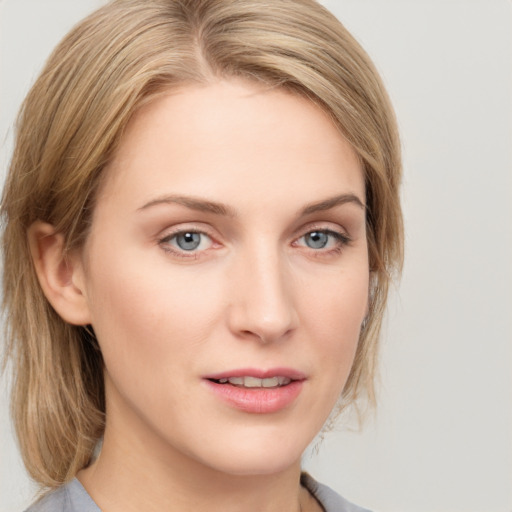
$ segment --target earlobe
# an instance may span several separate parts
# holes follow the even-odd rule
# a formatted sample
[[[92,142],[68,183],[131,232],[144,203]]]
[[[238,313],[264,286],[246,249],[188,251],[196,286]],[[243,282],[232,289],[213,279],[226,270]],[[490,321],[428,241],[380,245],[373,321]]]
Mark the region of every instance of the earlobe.
[[[56,231],[52,225],[41,221],[36,221],[29,228],[27,234],[31,254],[38,279],[44,294],[57,313],[67,322],[76,325],[85,325],[91,323],[89,308],[83,285],[83,267],[79,259],[65,254],[65,243],[64,236]]]

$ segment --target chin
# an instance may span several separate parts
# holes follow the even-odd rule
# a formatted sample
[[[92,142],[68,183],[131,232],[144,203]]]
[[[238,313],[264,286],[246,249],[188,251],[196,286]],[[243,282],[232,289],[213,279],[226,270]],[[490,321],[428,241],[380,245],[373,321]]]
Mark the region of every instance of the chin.
[[[233,442],[223,445],[217,445],[215,453],[211,452],[202,457],[202,463],[209,466],[222,473],[240,476],[262,476],[282,473],[294,467],[300,467],[301,458],[310,441],[309,437],[301,442],[297,435],[284,439],[280,436],[265,440],[262,436],[253,437],[249,435],[239,443]]]
[[[221,462],[215,469],[223,474],[237,476],[263,476],[276,475],[287,471],[295,467],[300,467],[301,457],[302,453],[296,458],[287,458],[285,459],[273,456],[268,453],[263,458],[261,455],[253,457],[236,457],[236,460],[226,460]]]

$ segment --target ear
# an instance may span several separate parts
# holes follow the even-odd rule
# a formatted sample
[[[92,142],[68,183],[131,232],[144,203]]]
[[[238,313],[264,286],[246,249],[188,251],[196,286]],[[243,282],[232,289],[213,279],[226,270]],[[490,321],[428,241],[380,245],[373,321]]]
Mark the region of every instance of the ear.
[[[91,323],[90,315],[87,298],[85,294],[83,264],[78,254],[66,255],[64,251],[65,245],[64,236],[56,231],[52,225],[41,221],[36,221],[29,228],[27,233],[30,250],[39,282],[46,297],[55,310],[66,322],[76,325],[85,325]]]

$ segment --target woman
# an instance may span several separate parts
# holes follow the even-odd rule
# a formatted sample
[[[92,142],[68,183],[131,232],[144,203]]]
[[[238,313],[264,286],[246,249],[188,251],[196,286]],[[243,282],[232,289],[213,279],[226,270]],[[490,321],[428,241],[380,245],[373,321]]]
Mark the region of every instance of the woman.
[[[258,0],[117,0],[80,22],[57,48],[27,98],[20,115],[16,146],[4,193],[4,300],[7,313],[8,353],[14,362],[13,414],[26,467],[35,480],[51,491],[29,511],[205,510],[316,511],[361,510],[300,471],[300,455],[330,417],[365,396],[372,402],[377,341],[391,273],[400,267],[402,230],[398,191],[401,168],[395,120],[385,92],[369,58],[334,17],[312,0],[266,2]],[[102,445],[98,458],[92,456],[100,440]]]

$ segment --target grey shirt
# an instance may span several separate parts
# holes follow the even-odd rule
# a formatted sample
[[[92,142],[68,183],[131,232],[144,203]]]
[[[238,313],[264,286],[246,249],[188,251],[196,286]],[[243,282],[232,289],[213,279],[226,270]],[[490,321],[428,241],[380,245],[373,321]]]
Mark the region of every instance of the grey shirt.
[[[92,499],[80,482],[76,478],[47,495],[30,507],[25,512],[101,512],[99,508]],[[317,500],[326,512],[371,512],[349,502],[328,487],[315,481],[310,475],[304,473],[301,478],[301,482]]]

